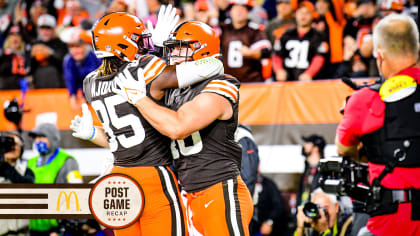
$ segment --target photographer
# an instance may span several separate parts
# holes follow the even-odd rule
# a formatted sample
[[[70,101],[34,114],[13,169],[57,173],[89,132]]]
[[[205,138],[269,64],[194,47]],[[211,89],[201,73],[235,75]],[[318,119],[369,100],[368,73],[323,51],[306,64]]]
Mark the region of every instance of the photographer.
[[[0,160],[0,184],[7,183],[34,183],[34,175],[32,171],[28,168],[24,162],[20,159],[23,153],[23,149],[24,147],[22,138],[19,134],[11,132],[6,132],[1,136],[12,138],[14,142],[7,142],[7,144],[0,143],[0,145],[11,145],[11,150],[4,153],[4,160]]]
[[[304,206],[299,206],[297,214],[297,227],[294,235],[297,236],[308,235],[315,236],[320,235],[325,236],[346,235],[350,235],[352,218],[348,215],[340,214],[339,208],[340,210],[336,195],[324,193],[321,188],[316,188],[311,194],[311,202],[306,203]],[[305,223],[311,226],[305,228]]]
[[[376,52],[376,60],[378,68],[385,81],[378,90],[373,87],[365,87],[355,92],[348,101],[344,112],[344,116],[337,129],[336,143],[339,155],[357,158],[358,154],[358,146],[361,141],[369,162],[369,181],[371,185],[366,206],[367,210],[371,217],[368,222],[366,235],[418,235],[420,228],[420,161],[418,157],[420,150],[420,90],[417,86],[420,82],[420,69],[414,66],[418,60],[419,46],[419,34],[416,23],[408,16],[395,14],[391,14],[381,20],[374,29],[373,36],[374,48]]]
[[[6,132],[0,135],[0,141],[1,157],[5,159],[0,160],[0,184],[15,183],[34,183],[34,174],[26,165],[21,159],[23,152],[23,140],[21,136],[17,133],[11,132]],[[0,222],[0,235],[27,235],[29,230],[29,220],[25,219],[2,219]]]

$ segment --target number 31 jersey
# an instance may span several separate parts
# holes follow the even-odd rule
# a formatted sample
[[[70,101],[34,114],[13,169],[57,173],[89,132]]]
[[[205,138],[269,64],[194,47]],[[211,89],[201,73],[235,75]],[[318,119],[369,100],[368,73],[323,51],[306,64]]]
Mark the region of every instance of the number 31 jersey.
[[[194,192],[202,190],[221,181],[236,177],[240,172],[242,150],[238,143],[234,141],[234,134],[238,125],[239,81],[232,77],[223,75],[219,75],[193,85],[185,89],[176,89],[168,91],[165,96],[166,103],[169,108],[177,110],[185,103],[192,100],[198,95],[202,93],[214,93],[224,97],[229,100],[232,105],[233,111],[232,119],[226,120],[216,120],[203,129],[193,133],[188,137],[182,140],[177,140],[173,142],[171,147],[179,179],[184,190],[188,192]]]
[[[299,75],[306,71],[310,65],[313,58],[318,55],[325,57],[327,56],[328,49],[328,45],[324,39],[321,33],[320,33],[314,29],[312,29],[303,36],[299,36],[297,29],[290,29],[284,33],[280,39],[280,44],[277,48],[275,53],[283,58],[283,66],[286,71],[288,75],[287,80],[290,81],[294,81],[298,80]]]
[[[137,70],[140,68],[144,70],[144,75],[147,82],[152,80],[162,72],[166,65],[160,58],[151,55],[147,55],[142,57],[137,61],[126,64],[120,68],[117,72],[107,76],[98,76],[94,71],[85,78],[83,87],[86,99],[92,106],[100,120],[107,136],[110,148],[114,155],[114,165],[126,167],[133,166],[158,166],[171,164],[172,160],[170,150],[170,139],[162,135],[151,126],[138,111],[136,107],[132,105],[119,95],[113,92],[112,89],[115,85],[114,77],[128,74],[137,79]],[[149,97],[150,82],[147,87]]]

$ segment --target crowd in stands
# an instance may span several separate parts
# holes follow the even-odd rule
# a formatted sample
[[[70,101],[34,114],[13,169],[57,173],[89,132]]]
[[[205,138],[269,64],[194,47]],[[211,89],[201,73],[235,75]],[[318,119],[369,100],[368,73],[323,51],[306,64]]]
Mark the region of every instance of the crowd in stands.
[[[236,76],[241,82],[286,81],[339,78],[343,76],[358,77],[378,76],[372,52],[372,28],[380,18],[392,12],[407,14],[417,18],[417,8],[413,0],[334,0],[223,0],[211,1],[207,0],[164,2],[166,0],[104,0],[100,1],[84,0],[0,0],[0,89],[39,88],[68,88],[72,106],[76,106],[83,97],[81,90],[83,78],[101,63],[92,52],[90,30],[93,22],[107,12],[118,11],[125,11],[135,14],[145,22],[156,23],[158,10],[161,4],[171,3],[176,6],[181,17],[180,21],[189,20],[199,20],[207,23],[214,27],[220,35],[222,47],[222,55],[226,73]]]

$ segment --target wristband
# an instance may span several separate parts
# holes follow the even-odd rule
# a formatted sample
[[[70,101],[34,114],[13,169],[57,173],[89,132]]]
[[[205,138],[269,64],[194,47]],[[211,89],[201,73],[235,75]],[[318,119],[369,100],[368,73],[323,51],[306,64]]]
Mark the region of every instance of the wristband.
[[[93,139],[95,135],[96,131],[95,127],[93,127],[93,132],[91,136],[91,137],[88,138],[89,141]]]

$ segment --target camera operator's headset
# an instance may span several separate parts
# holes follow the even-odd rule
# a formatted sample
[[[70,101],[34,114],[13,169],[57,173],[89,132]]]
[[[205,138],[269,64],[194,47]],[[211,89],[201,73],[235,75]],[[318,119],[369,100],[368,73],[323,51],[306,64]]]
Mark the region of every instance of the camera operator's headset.
[[[3,131],[5,132],[0,132],[0,136],[15,136],[19,138],[20,140],[20,145],[19,145],[21,149],[20,150],[19,158],[21,158],[23,154],[24,148],[24,140],[22,136],[18,133],[17,132]]]

